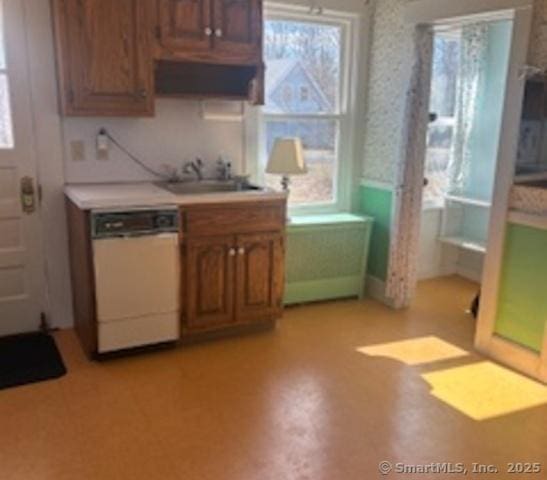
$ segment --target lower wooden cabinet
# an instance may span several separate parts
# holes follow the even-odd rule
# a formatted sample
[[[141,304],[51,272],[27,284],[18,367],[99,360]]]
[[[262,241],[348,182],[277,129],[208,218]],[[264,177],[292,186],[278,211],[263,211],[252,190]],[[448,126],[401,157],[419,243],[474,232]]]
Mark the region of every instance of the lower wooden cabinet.
[[[172,277],[180,270],[180,282],[167,282],[172,290],[161,290],[153,310],[160,315],[170,313],[176,326],[180,306],[182,341],[190,342],[272,327],[283,312],[285,255],[286,198],[272,199],[236,203],[202,204],[180,207],[179,239],[169,239],[171,255],[159,262],[156,249],[152,252],[147,264],[137,265],[139,275],[150,275],[153,268],[160,279],[166,275]],[[100,313],[98,308],[101,291],[112,293],[111,282],[98,287],[97,282],[105,282],[105,274],[99,275],[96,262],[99,249],[93,246],[92,211],[80,208],[67,198],[68,223],[70,236],[70,253],[75,323],[76,329],[86,353],[93,359],[99,356]],[[132,286],[131,281],[139,282],[133,273],[136,265],[122,261],[116,268],[118,283],[116,288],[131,289],[138,294],[148,290],[147,283],[140,280],[140,291]],[[134,250],[130,262],[140,262],[143,250]],[[160,311],[168,306],[163,294],[178,304],[175,312],[171,304],[166,312]],[[139,333],[139,321],[127,326],[128,332]],[[108,237],[99,241],[115,241],[118,246],[127,241]],[[117,322],[114,328],[125,329],[125,322]],[[180,245],[180,257],[177,253],[176,244]],[[180,302],[176,302],[179,287]],[[110,298],[109,303],[116,304],[115,299]],[[152,331],[157,331],[158,325],[153,325]],[[120,319],[125,320],[125,315],[119,314]],[[108,259],[100,264],[110,264]],[[158,238],[159,245],[165,239]],[[119,254],[117,250],[109,255]],[[129,300],[122,295],[124,302]]]
[[[183,325],[186,332],[202,332],[227,327],[273,321],[282,313],[284,266],[284,236],[278,232],[270,234],[251,234],[236,236],[196,237],[188,239],[185,245],[183,258],[185,287],[183,290],[185,310]]]
[[[234,311],[235,275],[235,269],[233,237],[221,236],[217,237],[199,237],[189,239],[184,247],[183,263],[185,272],[185,287],[186,292],[184,306],[185,314],[184,325],[185,329],[191,331],[200,331],[213,329],[235,323]]]
[[[285,202],[269,204],[261,204],[254,207],[226,205],[185,209],[181,210],[183,230],[182,257],[183,282],[182,293],[183,316],[182,323],[183,336],[189,337],[201,334],[248,327],[272,324],[283,312],[285,256]]]
[[[251,323],[275,319],[282,314],[284,275],[284,237],[280,234],[240,235],[237,240],[238,252],[236,270],[236,301],[235,305],[237,321],[241,323]]]

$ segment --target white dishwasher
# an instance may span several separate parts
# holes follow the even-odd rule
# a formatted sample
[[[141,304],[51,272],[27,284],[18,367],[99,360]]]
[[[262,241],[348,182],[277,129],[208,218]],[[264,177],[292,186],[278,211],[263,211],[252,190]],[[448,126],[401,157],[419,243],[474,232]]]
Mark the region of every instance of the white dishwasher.
[[[95,277],[96,303],[98,326],[98,353],[105,353],[145,346],[177,341],[180,335],[180,264],[178,222],[178,212],[176,208],[140,209],[126,211],[92,211],[92,242]]]

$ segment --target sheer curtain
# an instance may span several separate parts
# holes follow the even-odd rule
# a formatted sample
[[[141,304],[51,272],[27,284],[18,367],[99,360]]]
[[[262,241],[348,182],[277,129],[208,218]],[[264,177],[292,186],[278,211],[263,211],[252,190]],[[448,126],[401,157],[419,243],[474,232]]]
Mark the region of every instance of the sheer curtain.
[[[458,75],[459,79],[456,102],[456,117],[454,137],[451,155],[451,161],[449,169],[449,193],[465,195],[471,167],[471,149],[472,135],[479,105],[480,92],[482,91],[486,68],[488,41],[488,25],[483,23],[463,26],[461,40],[461,54],[459,71]]]
[[[415,294],[417,262],[421,216],[427,134],[429,115],[429,106],[433,49],[433,33],[430,27],[418,26],[414,34],[414,51],[411,78],[406,96],[403,141],[400,157],[395,203],[395,208],[390,249],[389,270],[386,288],[386,294],[395,308],[406,308]]]

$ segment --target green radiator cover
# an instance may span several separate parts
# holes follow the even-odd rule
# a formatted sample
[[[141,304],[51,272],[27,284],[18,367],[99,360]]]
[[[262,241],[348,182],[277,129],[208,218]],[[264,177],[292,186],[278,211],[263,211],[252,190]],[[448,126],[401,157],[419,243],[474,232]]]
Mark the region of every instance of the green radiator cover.
[[[287,261],[285,305],[356,296],[361,298],[364,293],[368,254],[373,222],[371,218],[348,214],[312,216],[294,218],[288,227],[287,240]]]

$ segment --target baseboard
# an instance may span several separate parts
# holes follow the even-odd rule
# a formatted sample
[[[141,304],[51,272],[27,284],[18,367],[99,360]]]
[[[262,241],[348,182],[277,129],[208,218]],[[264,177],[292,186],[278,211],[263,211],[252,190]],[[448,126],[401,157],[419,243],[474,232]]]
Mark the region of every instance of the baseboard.
[[[284,304],[288,305],[338,299],[342,298],[357,297],[362,298],[364,289],[362,276],[350,276],[348,277],[331,278],[311,281],[299,282],[291,282],[286,284],[285,291]]]
[[[482,276],[481,272],[471,268],[462,266],[463,265],[457,265],[456,268],[456,274],[464,278],[480,284],[482,281]]]
[[[366,283],[366,295],[371,298],[378,301],[383,304],[391,308],[395,308],[393,301],[389,299],[386,295],[386,283],[382,280],[376,277],[368,275]]]

